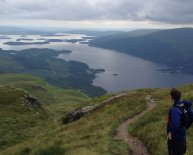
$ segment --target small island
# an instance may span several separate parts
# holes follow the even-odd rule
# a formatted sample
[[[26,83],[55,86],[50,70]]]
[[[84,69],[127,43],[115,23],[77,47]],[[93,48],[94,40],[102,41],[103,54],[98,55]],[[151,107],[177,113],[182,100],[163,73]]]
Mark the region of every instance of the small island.
[[[60,39],[46,39],[47,42],[64,42],[64,40]]]
[[[114,76],[118,76],[118,74],[113,74]]]
[[[85,39],[66,39],[65,42],[74,43],[85,41]]]
[[[40,35],[43,37],[51,37],[64,36],[70,36],[66,34],[46,34],[44,35]]]
[[[91,69],[89,70],[91,74],[95,74],[105,72],[105,69]]]
[[[3,44],[8,45],[18,46],[23,45],[38,45],[49,44],[49,42],[47,41],[43,41],[45,42],[6,42]]]
[[[2,40],[7,39],[12,39],[10,37],[4,36],[0,36],[1,41]]]
[[[21,35],[22,38],[28,37],[25,35]]]
[[[27,38],[19,38],[15,41],[33,41],[33,39]]]
[[[87,37],[82,37],[82,39],[93,39],[97,37],[95,36],[85,36]]]
[[[48,40],[45,38],[37,38],[39,39],[35,39],[38,40]]]
[[[83,41],[78,43],[82,44],[89,44],[91,42],[89,41]]]

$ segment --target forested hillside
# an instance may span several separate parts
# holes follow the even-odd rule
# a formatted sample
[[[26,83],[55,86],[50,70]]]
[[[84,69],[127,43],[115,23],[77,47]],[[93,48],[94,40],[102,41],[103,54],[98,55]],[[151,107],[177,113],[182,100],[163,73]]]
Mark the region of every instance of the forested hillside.
[[[173,68],[173,70],[181,71],[185,73],[188,73],[193,74],[193,68],[192,70],[193,63],[192,58],[193,60],[193,46],[192,42],[193,38],[193,29],[191,28],[181,28],[179,29],[174,29],[162,30],[144,35],[133,37],[127,36],[129,37],[118,37],[114,38],[111,36],[109,36],[109,39],[98,38],[94,40],[90,43],[91,46],[95,46],[108,49],[112,49],[118,51],[131,55],[143,58],[154,62],[168,65],[168,66]]]

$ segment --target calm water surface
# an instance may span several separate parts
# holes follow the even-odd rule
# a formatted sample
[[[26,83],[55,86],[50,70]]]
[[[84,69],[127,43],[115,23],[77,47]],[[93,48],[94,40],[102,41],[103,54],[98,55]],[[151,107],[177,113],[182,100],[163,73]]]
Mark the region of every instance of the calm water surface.
[[[121,53],[115,51],[92,47],[85,45],[77,43],[73,44],[65,42],[56,42],[48,44],[40,45],[32,45],[14,46],[4,45],[3,43],[7,41],[14,41],[18,38],[21,38],[21,36],[7,36],[13,38],[8,40],[4,39],[5,40],[0,40],[0,48],[7,49],[11,49],[18,50],[30,48],[49,48],[59,50],[63,50],[65,49],[73,51],[67,54],[61,54],[57,57],[66,60],[74,60],[86,63],[92,68],[97,69],[105,69],[105,73],[99,73],[93,82],[94,85],[99,86],[105,89],[109,92],[115,92],[125,90],[135,89],[139,88],[170,87],[193,82],[193,76],[180,73],[175,74],[164,73],[156,70],[167,68],[169,67],[157,64],[135,57],[131,56]],[[32,41],[40,41],[39,38],[54,39],[80,39],[86,35],[73,35],[66,36],[60,36],[44,37],[35,35],[33,36],[28,36],[25,38],[35,39]]]

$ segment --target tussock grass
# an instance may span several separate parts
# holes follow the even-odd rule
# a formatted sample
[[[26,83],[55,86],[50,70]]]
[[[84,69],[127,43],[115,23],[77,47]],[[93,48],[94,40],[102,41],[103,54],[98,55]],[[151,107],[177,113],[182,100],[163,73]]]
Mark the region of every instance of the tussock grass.
[[[170,90],[171,89],[155,89],[152,94],[152,97],[157,100],[157,106],[150,112],[146,114],[141,118],[136,121],[129,126],[129,132],[136,136],[140,137],[152,155],[167,155],[167,149],[166,136],[167,138],[166,131],[166,126],[168,110],[172,105],[169,94]],[[188,100],[192,100],[193,98],[193,85],[187,85],[179,88],[182,92],[182,98]],[[192,143],[193,135],[193,127],[191,127],[188,131],[187,139],[188,145],[188,150],[186,154],[188,155],[192,155],[193,153],[193,141]]]
[[[11,154],[15,155],[26,154],[31,155],[54,154],[55,151],[56,155],[58,149],[58,154],[77,155],[77,154],[82,155],[90,154],[88,155],[102,154],[106,155],[111,154],[128,154],[129,147],[122,141],[114,141],[112,137],[118,125],[123,121],[129,117],[134,115],[139,112],[143,111],[146,107],[145,101],[144,99],[147,93],[142,91],[140,92],[136,92],[132,91],[130,95],[126,97],[122,97],[121,99],[115,100],[105,106],[90,113],[83,118],[77,121],[67,125],[61,125],[61,122],[57,121],[55,122],[51,119],[48,118],[41,120],[41,118],[36,118],[35,122],[40,124],[35,124],[34,127],[28,127],[29,131],[25,130],[21,133],[25,138],[21,140],[21,137],[14,138],[16,143],[10,143],[11,139],[10,137],[7,139],[10,144],[5,147],[6,148],[1,149],[0,154],[4,155]],[[46,112],[50,112],[54,113],[53,117],[57,119],[61,116],[62,112],[65,114],[64,112],[73,109],[66,106],[62,106],[63,110],[60,106],[60,102],[54,104],[49,103],[44,107],[48,107]],[[97,104],[101,104],[102,101],[112,96],[113,95],[107,95],[105,96],[96,98],[90,101],[86,98],[84,103],[80,104],[77,96],[77,100],[68,101],[70,102],[74,101],[74,108]],[[10,135],[6,130],[6,135],[9,136]],[[22,123],[17,125],[18,128],[23,122],[21,120]],[[34,93],[29,88],[28,91]],[[61,114],[54,114],[58,112],[58,110]],[[29,117],[26,113],[27,121]],[[81,96],[80,95],[80,99],[85,97]],[[30,116],[34,117],[35,114]],[[33,121],[33,118],[29,119]],[[32,136],[25,136],[30,135]]]
[[[55,120],[59,120],[66,110],[71,110],[75,108],[83,102],[90,100],[88,96],[78,91],[74,90],[62,89],[58,87],[53,86],[49,84],[42,79],[34,76],[21,74],[6,74],[0,76],[0,150],[4,150],[12,146],[17,146],[17,144],[25,142],[33,138],[37,135],[44,132],[51,124],[56,124]],[[38,98],[38,100],[42,103],[44,108],[43,110],[35,106],[31,110],[27,108],[25,101],[25,96],[30,94]],[[22,154],[28,154],[25,152],[30,152],[31,148],[27,147],[28,149],[24,149]],[[9,155],[13,154],[15,152],[10,152]],[[52,146],[49,147],[53,148]]]
[[[83,155],[129,155],[129,146],[123,141],[117,140],[113,140],[113,136],[117,128],[123,121],[132,116],[143,111],[147,106],[144,98],[148,95],[150,95],[157,100],[157,106],[152,110],[141,118],[132,123],[129,127],[129,130],[133,135],[141,138],[152,155],[162,155],[167,154],[166,143],[166,121],[168,110],[171,105],[169,95],[168,96],[169,89],[142,89],[130,91],[128,96],[112,101],[108,104],[88,114],[84,117],[77,121],[67,125],[61,125],[61,117],[68,113],[69,111],[89,105],[101,104],[101,102],[116,94],[108,94],[104,96],[98,97],[92,100],[84,94],[75,90],[66,90],[48,84],[42,79],[28,75],[14,74],[0,75],[0,145],[0,154],[3,155]],[[26,93],[36,96],[43,103],[44,109],[43,111],[34,107],[32,111],[27,110],[23,105],[25,101],[21,100]],[[179,88],[182,90],[184,99],[189,99],[193,100],[193,85],[187,85]],[[187,141],[189,145],[187,155],[192,155],[193,153],[192,141],[193,135],[193,129],[191,128],[188,132]]]

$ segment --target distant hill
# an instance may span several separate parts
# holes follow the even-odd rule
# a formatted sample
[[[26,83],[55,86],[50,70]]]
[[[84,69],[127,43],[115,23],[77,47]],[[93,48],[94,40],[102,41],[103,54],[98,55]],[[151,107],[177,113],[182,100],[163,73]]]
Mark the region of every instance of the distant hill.
[[[84,92],[90,96],[94,97],[103,95],[107,92],[103,88],[92,85],[92,82],[96,76],[96,73],[103,72],[103,69],[92,69],[86,64],[81,62],[73,61],[67,61],[57,58],[56,58],[59,54],[64,53],[63,54],[71,52],[66,50],[58,51],[50,49],[39,49],[33,48],[19,51],[9,50],[4,50],[0,49],[0,74],[13,73],[22,73],[34,75],[41,77],[51,84],[64,88],[73,89],[77,89],[82,92]]]
[[[180,70],[183,72],[193,74],[193,68],[192,70],[193,62],[193,28],[178,28],[180,29],[176,29],[160,30],[155,32],[151,32],[146,34],[142,33],[141,34],[140,36],[140,30],[129,33],[138,34],[136,35],[125,37],[121,37],[123,36],[119,34],[112,36],[105,37],[109,39],[100,38],[94,39],[89,45],[103,48],[116,50],[127,54],[139,57],[158,63],[165,64],[171,67],[175,70]]]
[[[30,28],[22,27],[6,26],[0,26],[0,34],[7,35],[23,35],[38,34],[46,34],[47,31],[43,30],[41,30]]]
[[[57,33],[61,33],[78,34],[83,34],[91,36],[101,36],[110,35],[122,32],[121,30],[107,30],[87,29],[78,29],[68,28],[44,27],[28,27],[6,26],[0,26],[0,35],[55,35]]]
[[[98,37],[94,40],[95,44],[97,42],[106,41],[114,39],[128,38],[137,37],[149,34],[155,32],[159,31],[159,29],[138,29],[140,30],[135,30],[127,32],[121,32],[117,33],[119,32],[112,34],[108,34],[110,35],[104,34],[103,36],[99,37]]]

